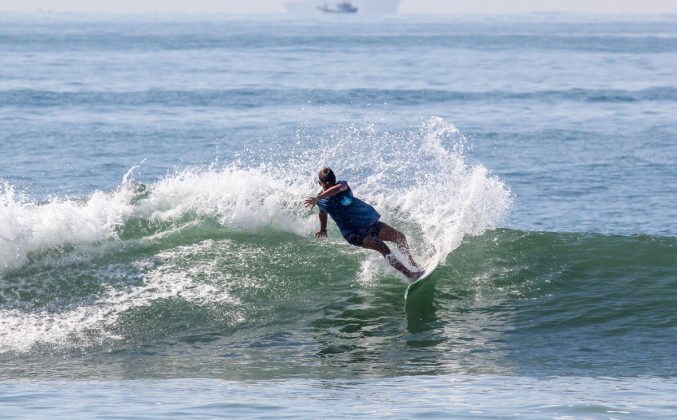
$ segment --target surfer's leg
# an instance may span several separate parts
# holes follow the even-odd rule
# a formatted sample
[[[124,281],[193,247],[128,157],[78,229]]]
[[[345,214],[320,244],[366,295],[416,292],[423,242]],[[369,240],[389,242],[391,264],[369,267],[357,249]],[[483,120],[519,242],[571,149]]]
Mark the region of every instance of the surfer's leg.
[[[405,275],[408,279],[413,280],[420,277],[420,273],[411,271],[406,267],[392,254],[390,249],[382,240],[377,237],[371,236],[367,236],[363,239],[362,246],[365,248],[375,250],[381,253],[391,266]]]
[[[402,254],[407,257],[411,265],[417,268],[421,268],[414,260],[409,247],[406,237],[403,233],[392,227],[384,223],[378,234],[378,238],[384,241],[389,241],[395,243]]]

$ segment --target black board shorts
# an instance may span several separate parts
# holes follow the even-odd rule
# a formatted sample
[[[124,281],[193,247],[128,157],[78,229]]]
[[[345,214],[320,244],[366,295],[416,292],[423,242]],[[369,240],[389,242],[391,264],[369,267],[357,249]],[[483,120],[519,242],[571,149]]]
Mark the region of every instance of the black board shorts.
[[[376,222],[366,227],[357,227],[351,230],[344,235],[344,239],[353,245],[358,246],[362,246],[364,240],[367,236],[378,237],[378,234],[385,224],[380,221],[376,221]]]

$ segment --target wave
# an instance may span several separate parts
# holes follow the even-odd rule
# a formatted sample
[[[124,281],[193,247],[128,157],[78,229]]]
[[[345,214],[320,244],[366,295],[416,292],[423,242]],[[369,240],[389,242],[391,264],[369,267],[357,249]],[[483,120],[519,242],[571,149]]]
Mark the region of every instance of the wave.
[[[433,302],[425,304],[434,308],[430,321],[452,324],[461,331],[447,338],[447,344],[470,339],[480,343],[467,349],[505,358],[503,363],[489,360],[492,365],[508,365],[526,375],[595,375],[633,376],[640,375],[673,376],[677,373],[672,363],[675,356],[674,341],[677,322],[674,305],[677,294],[677,263],[674,257],[677,238],[645,235],[619,236],[593,234],[497,230],[476,238],[468,238],[461,247],[449,256],[445,276],[436,283]],[[472,364],[479,363],[476,356],[468,358]],[[431,309],[419,309],[424,315]]]
[[[286,158],[242,153],[235,161],[220,167],[186,168],[146,186],[134,180],[133,167],[114,191],[98,191],[85,198],[56,198],[39,203],[17,193],[11,185],[5,184],[0,195],[0,279],[3,283],[0,302],[1,333],[4,349],[28,349],[38,342],[73,342],[70,335],[102,337],[93,330],[105,331],[108,338],[117,336],[108,329],[130,310],[170,299],[186,299],[190,302],[235,302],[222,280],[236,277],[240,282],[262,273],[252,260],[262,248],[250,252],[237,246],[247,237],[270,239],[271,231],[297,246],[314,247],[316,242],[307,240],[318,224],[317,214],[302,207],[303,198],[316,192],[316,170],[326,165],[334,167],[341,179],[348,179],[357,195],[376,206],[384,219],[409,233],[415,253],[421,258],[435,257],[442,260],[469,235],[478,235],[496,227],[508,210],[512,199],[509,189],[482,165],[469,163],[465,155],[465,139],[453,125],[434,117],[418,130],[398,135],[380,132],[373,127],[352,128],[328,138],[300,142],[296,151],[283,150]],[[366,283],[388,269],[378,257],[362,258],[357,278]],[[177,255],[213,252],[213,259],[195,267],[189,264],[172,265]],[[277,257],[302,264],[303,256],[292,250]],[[234,272],[220,266],[235,258],[239,263]],[[334,243],[343,243],[334,228]],[[219,273],[213,279],[208,272]]]
[[[612,89],[588,89],[578,88],[559,90],[516,92],[499,90],[483,92],[457,91],[434,89],[378,89],[364,88],[337,90],[327,89],[257,89],[197,90],[188,91],[154,90],[131,92],[64,92],[22,89],[6,90],[0,91],[0,102],[8,106],[27,107],[53,107],[91,105],[104,106],[148,106],[159,105],[173,107],[191,106],[214,107],[254,107],[315,104],[322,105],[335,105],[339,104],[364,105],[383,103],[394,105],[420,105],[434,103],[488,101],[560,101],[614,103],[628,103],[657,101],[664,102],[677,102],[677,88],[670,86],[663,86],[636,90]]]
[[[249,346],[267,347],[281,338],[281,330],[303,342],[308,327],[327,342],[326,356],[342,353],[332,345],[347,342],[376,351],[370,329],[377,328],[382,339],[401,336],[401,319],[407,319],[407,329],[425,343],[468,343],[466,350],[501,353],[523,347],[546,358],[547,368],[558,374],[570,374],[575,365],[563,359],[562,354],[577,354],[581,346],[603,352],[596,360],[614,359],[614,349],[642,344],[647,360],[653,360],[652,372],[672,360],[671,333],[677,323],[673,307],[676,287],[674,254],[677,239],[651,236],[613,236],[594,234],[519,231],[507,229],[489,230],[478,236],[466,236],[459,247],[448,255],[437,272],[435,283],[402,311],[405,283],[375,255],[350,246],[336,237],[319,242],[312,238],[265,227],[252,232],[231,229],[213,220],[184,223],[174,229],[158,228],[149,236],[146,227],[129,222],[125,227],[133,238],[113,247],[53,251],[34,256],[26,266],[4,276],[0,296],[0,353],[55,352],[86,348],[123,349],[162,340],[204,342],[245,335]],[[528,360],[523,365],[537,369],[538,363]],[[515,363],[523,353],[517,351],[510,363]],[[621,371],[634,372],[630,363]],[[560,355],[551,352],[557,342]],[[367,265],[372,276],[363,277]]]
[[[674,252],[677,240],[668,237],[520,231],[498,228],[514,199],[506,185],[479,163],[473,163],[466,154],[467,142],[453,125],[435,117],[413,131],[395,134],[368,127],[349,127],[326,138],[302,138],[282,151],[267,145],[240,153],[231,163],[203,168],[187,168],[145,185],[135,179],[135,167],[125,174],[118,188],[81,198],[60,197],[37,203],[5,183],[0,198],[0,353],[35,353],[89,349],[124,349],[161,340],[203,342],[244,334],[255,344],[266,348],[284,330],[301,341],[322,338],[322,356],[341,354],[345,339],[380,357],[371,330],[395,343],[402,334],[402,318],[406,318],[408,331],[428,343],[475,343],[466,350],[552,347],[553,342],[573,343],[583,336],[587,346],[600,347],[629,340],[649,343],[655,359],[668,360],[672,350],[661,337],[677,324],[673,309],[676,286]],[[435,285],[402,312],[405,282],[378,254],[347,245],[332,224],[328,240],[314,239],[318,216],[301,205],[304,197],[317,192],[316,171],[324,165],[332,166],[341,178],[348,179],[357,195],[376,206],[384,219],[406,233],[419,260],[433,256],[442,262]]]

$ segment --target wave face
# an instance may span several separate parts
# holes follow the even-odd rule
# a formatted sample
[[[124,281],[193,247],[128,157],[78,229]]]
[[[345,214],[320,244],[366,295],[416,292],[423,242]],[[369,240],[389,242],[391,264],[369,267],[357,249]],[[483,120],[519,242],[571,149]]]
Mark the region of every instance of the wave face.
[[[465,238],[462,245],[446,257],[433,288],[421,290],[416,300],[404,306],[405,283],[371,254],[349,246],[335,238],[323,242],[265,226],[251,231],[236,230],[209,219],[195,219],[159,229],[142,220],[125,224],[128,238],[87,247],[49,250],[31,256],[25,267],[6,274],[2,281],[1,325],[3,333],[0,361],[4,374],[15,377],[40,368],[46,377],[58,377],[73,370],[80,376],[111,377],[173,377],[189,371],[191,375],[243,379],[266,379],[303,376],[321,378],[458,373],[533,376],[675,376],[675,350],[670,339],[675,333],[675,239],[646,236],[631,237],[521,231],[500,229]]]
[[[490,347],[504,348],[508,363],[521,373],[538,376],[545,371],[552,375],[603,375],[629,376],[641,375],[674,376],[676,372],[671,362],[677,354],[668,337],[673,337],[677,327],[677,317],[674,312],[677,263],[674,257],[677,239],[644,235],[630,236],[613,236],[594,234],[531,232],[500,230],[469,241],[447,260],[449,284],[441,287],[435,299],[446,297],[461,314],[466,310],[476,315],[483,330],[501,332]]]
[[[171,300],[198,307],[217,305],[229,323],[247,321],[237,291],[243,286],[255,289],[273,283],[289,284],[305,274],[309,256],[326,254],[327,265],[335,252],[352,256],[350,261],[357,262],[360,270],[345,277],[370,285],[384,274],[392,275],[381,259],[345,245],[334,228],[330,244],[307,239],[318,225],[317,214],[304,209],[302,199],[316,192],[316,170],[325,165],[332,165],[343,179],[348,179],[358,195],[378,208],[384,220],[408,232],[419,257],[444,259],[468,235],[477,235],[494,228],[510,207],[511,194],[504,184],[479,164],[469,164],[464,156],[465,139],[452,125],[434,117],[420,128],[398,136],[375,131],[373,127],[355,128],[299,150],[272,151],[268,161],[243,152],[236,162],[220,167],[184,169],[147,186],[133,180],[133,167],[114,191],[97,192],[84,199],[57,198],[38,203],[18,195],[10,184],[3,187],[0,221],[0,264],[2,283],[0,352],[29,352],[41,347],[70,349],[127,339],[124,319],[139,311],[151,311]],[[268,244],[277,242],[282,249],[269,249]],[[290,157],[280,165],[280,153]]]
[[[630,376],[643,375],[674,376],[675,347],[671,345],[677,323],[674,307],[676,285],[675,238],[652,236],[619,236],[496,229],[510,208],[513,197],[506,185],[481,165],[466,158],[466,139],[449,123],[434,117],[418,128],[394,134],[371,127],[348,127],[325,138],[299,138],[297,147],[266,145],[267,155],[243,150],[230,164],[180,170],[146,186],[134,180],[135,168],[130,169],[116,189],[79,198],[55,198],[38,203],[16,192],[12,185],[3,185],[0,219],[0,369],[8,377],[20,377],[35,369],[57,378],[69,370],[88,377],[173,377],[184,374],[247,379],[294,377],[318,378],[458,373],[483,374]],[[407,233],[419,260],[434,257],[442,261],[434,287],[422,290],[416,300],[404,306],[405,282],[376,254],[346,244],[332,224],[327,241],[311,237],[318,224],[317,214],[302,207],[303,198],[318,191],[315,172],[324,165],[333,166],[341,179],[348,179],[357,195],[376,206],[385,220]]]

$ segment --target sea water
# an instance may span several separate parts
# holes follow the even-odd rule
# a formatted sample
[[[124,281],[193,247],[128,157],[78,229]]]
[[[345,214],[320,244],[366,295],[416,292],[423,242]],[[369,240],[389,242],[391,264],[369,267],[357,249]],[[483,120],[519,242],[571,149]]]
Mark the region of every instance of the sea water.
[[[0,404],[4,417],[72,417],[118,416],[173,417],[564,417],[620,418],[675,417],[677,408],[677,165],[677,17],[584,16],[543,14],[507,17],[287,17],[42,15],[0,15]],[[328,238],[314,239],[319,222],[316,211],[304,208],[303,199],[318,192],[317,171],[327,164],[350,183],[355,195],[377,207],[383,220],[406,233],[418,260],[440,259],[434,284],[405,305],[406,281],[376,254],[348,245],[330,221]]]

